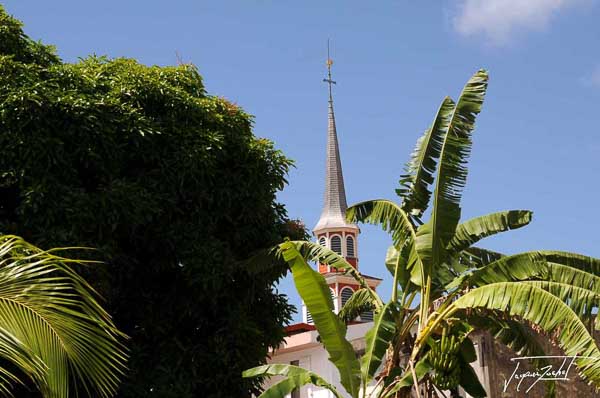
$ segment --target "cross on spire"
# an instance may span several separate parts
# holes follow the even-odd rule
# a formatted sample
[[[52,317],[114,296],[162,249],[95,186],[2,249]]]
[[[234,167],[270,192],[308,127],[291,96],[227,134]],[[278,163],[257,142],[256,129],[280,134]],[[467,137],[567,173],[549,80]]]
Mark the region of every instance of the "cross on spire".
[[[326,62],[328,70],[328,77],[322,80],[327,83],[328,83],[329,89],[329,100],[332,101],[332,84],[336,84],[336,81],[332,80],[331,71],[331,66],[333,65],[333,61],[330,57],[330,51],[329,40],[328,38],[327,45],[327,60]]]

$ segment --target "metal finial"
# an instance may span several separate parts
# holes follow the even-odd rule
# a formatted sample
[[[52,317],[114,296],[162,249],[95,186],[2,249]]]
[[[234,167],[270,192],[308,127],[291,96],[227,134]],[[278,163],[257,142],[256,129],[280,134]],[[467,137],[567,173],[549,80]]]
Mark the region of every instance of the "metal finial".
[[[327,78],[323,79],[324,82],[328,83],[329,89],[329,94],[330,102],[332,99],[332,84],[337,84],[335,83],[337,82],[332,80],[331,71],[331,67],[333,64],[332,58],[331,60],[330,55],[330,42],[328,38],[327,45],[327,60],[326,62],[328,70],[328,74]]]

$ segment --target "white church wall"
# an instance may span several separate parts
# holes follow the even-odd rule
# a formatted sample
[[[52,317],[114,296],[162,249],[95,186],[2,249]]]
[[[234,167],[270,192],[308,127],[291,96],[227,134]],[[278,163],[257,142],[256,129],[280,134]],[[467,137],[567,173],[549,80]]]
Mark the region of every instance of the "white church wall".
[[[287,337],[284,346],[273,354],[268,363],[290,364],[294,361],[299,361],[299,366],[312,371],[323,377],[335,387],[343,397],[350,397],[341,385],[339,381],[339,373],[337,369],[329,360],[329,356],[327,352],[317,340],[318,335],[318,331],[310,331]],[[349,325],[346,336],[357,352],[364,348],[364,337],[367,331],[372,327],[372,323],[359,324]],[[333,394],[326,389],[310,385],[301,388],[298,398],[333,398]],[[264,387],[267,388],[282,379],[274,377],[264,383]],[[290,395],[288,398],[295,398]]]

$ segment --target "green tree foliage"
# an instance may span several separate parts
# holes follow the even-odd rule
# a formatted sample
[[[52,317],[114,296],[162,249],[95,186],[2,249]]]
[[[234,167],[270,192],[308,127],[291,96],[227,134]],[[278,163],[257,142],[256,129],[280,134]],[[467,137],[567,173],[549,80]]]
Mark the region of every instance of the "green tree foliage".
[[[20,24],[0,9],[0,231],[23,236],[40,247],[73,245],[97,247],[97,257],[109,265],[90,276],[97,289],[107,298],[109,311],[120,329],[131,337],[130,372],[119,396],[208,397],[241,397],[257,386],[259,381],[241,379],[241,370],[263,363],[269,348],[283,341],[282,325],[289,320],[293,310],[284,297],[273,290],[273,282],[285,273],[285,264],[249,270],[239,262],[255,250],[273,245],[286,236],[304,237],[304,228],[288,220],[284,207],[276,202],[275,195],[283,187],[291,162],[267,140],[254,137],[251,117],[229,101],[206,93],[201,76],[193,66],[147,67],[129,59],[86,58],[74,64],[62,63],[51,48],[32,41],[22,33]]]

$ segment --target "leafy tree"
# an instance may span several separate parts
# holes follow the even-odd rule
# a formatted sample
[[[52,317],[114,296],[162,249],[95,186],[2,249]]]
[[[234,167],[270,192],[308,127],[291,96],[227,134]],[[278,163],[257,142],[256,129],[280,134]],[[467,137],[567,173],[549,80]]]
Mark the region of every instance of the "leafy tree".
[[[171,397],[241,397],[255,389],[260,382],[240,378],[241,370],[264,362],[269,347],[277,346],[284,337],[282,326],[290,319],[293,308],[272,284],[285,273],[286,265],[249,270],[240,261],[257,249],[270,246],[287,236],[305,237],[304,227],[288,220],[284,207],[276,202],[275,193],[283,188],[291,162],[267,140],[252,135],[252,118],[232,102],[206,93],[201,76],[191,64],[174,67],[144,66],[133,60],[90,57],[73,64],[61,62],[51,48],[32,41],[21,31],[21,24],[0,9],[0,232],[19,234],[42,248],[71,245],[97,247],[97,258],[109,264],[100,271],[84,270],[107,301],[117,326],[130,336],[130,371],[119,395],[125,397],[150,396]]]
[[[312,242],[285,242],[273,253],[284,258],[290,265],[296,286],[314,320],[324,346],[340,373],[341,383],[353,398],[365,392],[380,366],[385,363],[379,378],[370,391],[371,398],[409,397],[413,388],[415,396],[432,396],[446,389],[457,397],[459,385],[472,396],[483,397],[485,392],[470,364],[477,358],[469,335],[475,330],[487,330],[501,342],[525,355],[543,355],[544,351],[527,326],[532,325],[546,334],[570,356],[580,356],[575,362],[584,378],[600,387],[600,352],[589,331],[600,304],[600,260],[576,254],[552,251],[537,251],[506,256],[473,245],[485,237],[527,225],[531,221],[532,213],[524,210],[503,211],[461,222],[460,198],[467,176],[467,159],[471,149],[471,138],[476,115],[480,112],[487,86],[488,76],[482,69],[469,80],[456,103],[449,98],[444,99],[431,126],[419,140],[397,191],[403,202],[376,200],[358,203],[347,210],[348,221],[378,224],[391,233],[393,244],[388,251],[386,265],[393,276],[392,296],[386,304],[366,284],[356,270],[341,257],[330,250]],[[310,383],[335,390],[317,376],[300,369],[278,365],[266,365],[246,371],[245,377],[281,375],[284,379],[264,392],[261,398],[279,397],[294,388]],[[316,260],[349,273],[361,284],[336,319],[327,286],[322,276],[307,264]],[[365,354],[360,362],[354,357],[352,348],[345,338],[344,320],[352,320],[366,308],[374,308],[376,314],[373,327],[367,334]],[[432,199],[431,216],[426,221],[422,217]],[[547,387],[548,395],[554,395],[554,384]],[[402,358],[402,352],[408,352],[408,360]]]
[[[17,237],[5,235],[0,237],[0,392],[1,396],[24,396],[28,389],[35,388],[45,397],[67,397],[85,392],[91,395],[105,397],[113,396],[125,371],[126,355],[123,343],[125,336],[117,330],[109,316],[97,302],[96,294],[86,281],[68,266],[79,261],[58,256],[56,250],[43,251]]]

